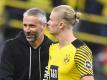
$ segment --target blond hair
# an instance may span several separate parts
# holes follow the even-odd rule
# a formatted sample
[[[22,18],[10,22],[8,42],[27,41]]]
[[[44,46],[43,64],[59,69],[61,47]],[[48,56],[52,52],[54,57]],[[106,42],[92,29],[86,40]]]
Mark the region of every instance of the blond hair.
[[[71,25],[75,25],[75,24],[79,23],[79,21],[81,13],[79,12],[74,11],[74,10],[71,6],[65,5],[61,5],[56,7],[51,11],[54,12],[59,12],[60,14],[59,18],[62,19],[63,19],[68,23]]]

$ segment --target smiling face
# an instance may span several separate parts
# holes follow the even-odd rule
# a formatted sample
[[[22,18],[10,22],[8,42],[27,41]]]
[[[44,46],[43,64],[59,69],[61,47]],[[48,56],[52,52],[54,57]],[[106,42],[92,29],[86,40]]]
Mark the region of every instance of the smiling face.
[[[23,19],[23,28],[26,38],[28,42],[35,42],[38,38],[39,37],[42,35],[43,35],[44,25],[41,23],[40,22],[37,17],[33,16],[24,16]]]

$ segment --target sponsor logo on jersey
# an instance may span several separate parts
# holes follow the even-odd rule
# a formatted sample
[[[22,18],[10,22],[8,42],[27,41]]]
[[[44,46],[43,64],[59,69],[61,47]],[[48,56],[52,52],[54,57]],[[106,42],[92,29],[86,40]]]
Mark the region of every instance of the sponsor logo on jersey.
[[[50,80],[58,80],[58,66],[52,65],[51,64],[50,71]]]

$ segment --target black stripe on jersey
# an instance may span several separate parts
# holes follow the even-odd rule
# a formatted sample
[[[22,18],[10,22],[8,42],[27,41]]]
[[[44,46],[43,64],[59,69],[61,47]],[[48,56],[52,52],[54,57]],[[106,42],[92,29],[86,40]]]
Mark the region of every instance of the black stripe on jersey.
[[[75,61],[77,62],[75,63],[80,63],[80,62],[84,64],[86,59],[81,57],[82,56],[76,56]]]
[[[77,48],[79,48],[81,46],[86,45],[84,42],[78,39],[75,40],[71,43]]]
[[[81,49],[76,49],[79,51],[80,50],[81,52],[85,52],[84,51],[92,55],[92,53],[90,49],[86,46],[82,46],[84,47],[81,47]]]
[[[93,60],[91,59],[92,57],[89,52],[88,52],[85,50],[84,51],[79,49],[77,52],[79,52],[75,54],[75,56],[79,56],[79,57],[84,59],[85,58],[90,59],[88,60]],[[86,55],[86,51],[87,53]]]
[[[81,68],[84,66],[79,65],[78,68],[79,71],[81,76],[87,74],[91,74],[93,73],[89,70]]]
[[[93,74],[93,71],[89,69],[88,69],[81,65],[77,65],[79,71],[81,75],[89,74]]]

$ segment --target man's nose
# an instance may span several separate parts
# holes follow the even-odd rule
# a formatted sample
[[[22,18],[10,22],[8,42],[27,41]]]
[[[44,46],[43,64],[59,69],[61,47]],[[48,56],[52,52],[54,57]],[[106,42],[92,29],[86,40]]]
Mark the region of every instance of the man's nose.
[[[26,32],[30,32],[31,30],[29,26],[26,27]]]

